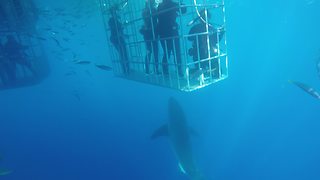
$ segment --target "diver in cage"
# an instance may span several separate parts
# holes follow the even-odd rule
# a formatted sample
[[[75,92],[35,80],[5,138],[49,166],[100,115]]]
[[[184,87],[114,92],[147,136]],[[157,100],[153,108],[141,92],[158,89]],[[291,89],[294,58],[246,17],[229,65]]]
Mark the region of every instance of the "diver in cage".
[[[128,54],[126,46],[125,38],[126,36],[123,31],[124,31],[123,25],[120,21],[120,17],[117,14],[118,7],[117,6],[113,6],[112,8],[111,6],[110,12],[111,16],[108,22],[110,29],[111,33],[110,40],[118,52],[120,57],[120,62],[124,74],[127,75],[129,74],[129,63]]]
[[[179,26],[176,21],[176,20],[180,13],[185,14],[186,12],[186,7],[181,8],[180,5],[182,5],[181,3],[177,3],[172,1],[173,0],[164,0],[159,4],[157,12],[158,23],[156,28],[159,35],[161,44],[164,54],[162,60],[162,65],[163,73],[166,75],[170,74],[169,73],[168,60],[171,56],[171,54],[173,54],[175,62],[177,65],[179,76],[183,76],[182,66],[181,61],[181,50],[179,38]]]
[[[149,65],[150,67],[150,62],[152,54],[153,54],[155,67],[155,73],[159,75],[159,69],[158,44],[158,34],[155,27],[157,26],[157,22],[158,22],[157,18],[155,15],[157,11],[156,6],[155,0],[147,0],[145,6],[145,7],[142,13],[144,24],[140,30],[140,32],[143,36],[146,46],[147,54],[145,58],[145,67],[146,75],[150,73]]]
[[[207,16],[204,9],[199,13],[201,17],[197,17],[193,22],[194,26],[190,29],[189,34],[188,40],[192,42],[192,48],[188,49],[188,54],[193,57],[193,60],[195,64],[195,69],[190,71],[196,72],[200,70],[203,72],[214,73],[214,76],[218,78],[219,74],[219,65],[217,59],[209,59],[212,57],[216,56],[218,50],[217,45],[224,34],[224,28],[214,28],[211,24],[207,24],[207,23],[211,16],[208,10],[207,12]],[[210,52],[210,57],[209,55]]]
[[[5,55],[8,59],[10,62],[8,70],[8,74],[10,74],[10,77],[14,79],[15,81],[16,75],[16,65],[18,64],[29,69],[30,72],[35,76],[37,76],[37,73],[32,66],[32,64],[28,58],[26,52],[25,54],[25,50],[29,47],[28,46],[24,46],[19,43],[15,38],[13,35],[8,35],[7,38],[7,40],[4,46]]]

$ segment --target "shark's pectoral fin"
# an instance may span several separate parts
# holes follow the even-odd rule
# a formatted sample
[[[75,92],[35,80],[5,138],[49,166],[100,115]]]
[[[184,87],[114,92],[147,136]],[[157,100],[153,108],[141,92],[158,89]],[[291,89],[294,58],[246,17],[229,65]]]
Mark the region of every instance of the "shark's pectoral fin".
[[[153,139],[157,138],[161,136],[169,136],[168,127],[168,125],[166,124],[164,125],[159,128],[152,134],[151,139]]]

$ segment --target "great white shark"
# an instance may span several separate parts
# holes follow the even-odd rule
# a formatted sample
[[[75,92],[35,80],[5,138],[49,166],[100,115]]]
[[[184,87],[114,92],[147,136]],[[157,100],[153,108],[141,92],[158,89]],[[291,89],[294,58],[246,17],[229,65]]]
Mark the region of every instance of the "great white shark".
[[[159,128],[153,133],[151,138],[154,139],[161,136],[167,136],[170,141],[174,151],[177,157],[181,171],[189,176],[193,180],[204,180],[204,178],[198,169],[194,161],[190,134],[192,132],[187,122],[184,111],[179,104],[175,99],[171,97],[168,102],[168,110],[169,118],[168,123],[164,125]]]

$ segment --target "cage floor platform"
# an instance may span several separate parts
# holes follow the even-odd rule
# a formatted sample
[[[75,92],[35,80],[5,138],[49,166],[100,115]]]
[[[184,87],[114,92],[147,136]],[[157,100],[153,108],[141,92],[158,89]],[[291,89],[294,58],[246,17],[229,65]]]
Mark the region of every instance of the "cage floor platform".
[[[190,92],[210,85],[226,78],[228,77],[223,75],[218,78],[211,78],[210,76],[206,76],[202,73],[186,75],[182,76],[184,77],[180,77],[175,73],[173,72],[168,75],[165,75],[161,73],[157,74],[156,73],[152,73],[148,74],[137,71],[131,70],[129,74],[125,75],[121,74],[122,75],[115,75],[118,77],[143,83],[150,84],[163,87],[175,89],[186,92]]]

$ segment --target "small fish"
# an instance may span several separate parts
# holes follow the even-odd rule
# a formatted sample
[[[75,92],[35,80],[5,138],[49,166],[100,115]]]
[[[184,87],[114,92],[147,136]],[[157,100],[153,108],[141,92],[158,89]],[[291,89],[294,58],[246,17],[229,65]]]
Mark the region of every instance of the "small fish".
[[[37,36],[39,37],[34,37],[40,40],[45,41],[48,39],[41,37]]]
[[[76,63],[80,61],[76,58],[71,61],[72,63]]]
[[[295,85],[303,90],[307,93],[316,98],[320,100],[320,96],[319,92],[318,92],[313,88],[303,83],[295,81],[290,81],[289,79],[289,82]]]
[[[95,66],[100,69],[103,70],[107,71],[111,71],[112,69],[112,67],[104,65],[98,65],[96,64]]]
[[[75,63],[75,64],[84,65],[91,64],[91,62],[89,61],[78,61],[76,62]]]
[[[0,169],[0,176],[4,176],[12,173],[12,171],[5,169]]]
[[[56,38],[52,37],[52,38],[55,42],[57,45],[58,46],[63,49],[63,48],[60,43]]]

